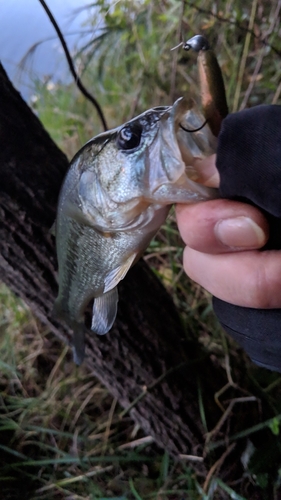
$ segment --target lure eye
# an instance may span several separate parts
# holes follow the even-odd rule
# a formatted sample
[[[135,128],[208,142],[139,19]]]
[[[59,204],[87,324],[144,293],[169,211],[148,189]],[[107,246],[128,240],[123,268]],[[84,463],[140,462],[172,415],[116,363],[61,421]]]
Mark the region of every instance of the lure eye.
[[[118,149],[125,150],[131,150],[137,148],[139,145],[141,140],[142,130],[140,126],[133,125],[135,126],[126,126],[120,130],[120,131],[117,137],[116,141]]]

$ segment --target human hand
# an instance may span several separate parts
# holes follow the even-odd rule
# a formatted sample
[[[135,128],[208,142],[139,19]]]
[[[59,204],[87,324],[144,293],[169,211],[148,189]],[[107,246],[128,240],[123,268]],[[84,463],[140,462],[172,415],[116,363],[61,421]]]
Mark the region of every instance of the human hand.
[[[194,280],[215,296],[227,302],[240,306],[263,309],[281,307],[281,251],[259,251],[266,243],[269,233],[268,224],[262,213],[256,208],[250,205],[239,202],[222,199],[191,205],[177,205],[176,210],[178,226],[182,237],[186,245],[183,263],[185,272]],[[206,185],[219,186],[219,176],[215,166],[215,155],[208,159],[197,164],[199,171],[203,174],[199,181]]]
[[[222,199],[191,206],[177,206],[177,213],[179,229],[187,246],[184,253],[184,268],[189,275],[214,295],[213,302],[214,311],[225,331],[239,343],[256,364],[281,373],[281,338],[280,334],[281,316],[281,250],[272,250],[281,248],[281,149],[280,145],[281,131],[281,106],[262,105],[228,115],[223,121],[218,140],[216,167],[214,157],[204,161],[197,168],[203,173],[200,182],[218,186]],[[247,201],[248,205],[234,200],[237,198]],[[260,250],[267,241],[268,250]],[[260,207],[266,214],[267,221],[263,214],[256,207]]]

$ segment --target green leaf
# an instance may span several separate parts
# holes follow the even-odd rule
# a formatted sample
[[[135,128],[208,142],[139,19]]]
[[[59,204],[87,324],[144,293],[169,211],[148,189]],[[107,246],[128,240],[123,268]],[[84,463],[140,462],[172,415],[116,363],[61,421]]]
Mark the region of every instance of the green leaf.
[[[279,431],[280,419],[276,418],[273,418],[269,423],[269,425],[268,426],[274,435],[279,435]]]

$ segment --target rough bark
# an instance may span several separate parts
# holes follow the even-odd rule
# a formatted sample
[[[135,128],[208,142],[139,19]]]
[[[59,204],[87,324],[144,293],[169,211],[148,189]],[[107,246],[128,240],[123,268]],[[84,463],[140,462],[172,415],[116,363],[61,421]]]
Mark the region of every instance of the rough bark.
[[[88,334],[85,362],[93,373],[103,382],[125,409],[148,388],[145,394],[129,411],[135,421],[162,446],[176,456],[180,453],[199,454],[202,444],[203,428],[199,414],[198,395],[198,379],[202,380],[204,405],[209,409],[208,414],[216,420],[218,415],[213,399],[214,392],[224,384],[221,372],[210,363],[197,343],[188,341],[188,332],[184,331],[171,298],[145,263],[141,261],[130,272],[119,288],[120,296],[118,317],[112,331],[103,337]],[[1,279],[29,305],[35,315],[65,342],[71,342],[71,333],[66,326],[58,323],[52,316],[52,307],[57,291],[55,245],[49,230],[55,218],[56,203],[61,183],[68,166],[67,158],[55,145],[39,121],[10,83],[0,65],[0,259]]]

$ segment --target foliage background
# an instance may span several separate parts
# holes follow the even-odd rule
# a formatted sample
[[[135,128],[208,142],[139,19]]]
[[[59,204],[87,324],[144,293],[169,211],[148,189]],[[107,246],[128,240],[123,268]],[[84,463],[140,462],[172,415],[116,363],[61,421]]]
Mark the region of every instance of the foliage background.
[[[211,353],[213,360],[225,369],[229,383],[216,397],[220,402],[223,418],[213,436],[206,434],[215,449],[221,438],[228,436],[231,410],[241,413],[241,427],[236,436],[229,436],[229,446],[217,461],[208,447],[209,476],[203,478],[200,472],[200,461],[188,460],[175,461],[161,450],[126,417],[120,418],[121,410],[116,402],[85,368],[74,368],[68,348],[62,345],[34,319],[24,305],[1,286],[0,293],[1,404],[0,425],[0,498],[59,499],[176,499],[278,498],[281,476],[281,449],[279,435],[279,425],[281,418],[280,395],[280,376],[254,367],[236,345],[222,332],[213,315],[208,294],[195,285],[183,274],[181,262],[182,247],[172,215],[148,249],[145,257],[173,296],[183,320]],[[280,103],[281,83],[280,1],[253,0],[248,3],[238,0],[205,0],[198,2],[167,0],[151,2],[138,0],[113,2],[102,0],[93,3],[96,13],[87,20],[93,31],[93,40],[75,55],[75,64],[84,83],[102,106],[110,127],[118,125],[150,107],[170,104],[179,96],[187,94],[199,99],[195,56],[180,50],[171,51],[179,42],[199,33],[205,34],[216,51],[223,72],[230,109],[236,110],[262,103]],[[31,105],[52,137],[70,158],[90,138],[102,130],[95,111],[73,84],[67,85],[57,84],[50,79],[43,83],[38,81]],[[259,428],[243,428],[243,411],[251,411],[260,415]],[[198,405],[203,423],[206,419],[199,387]],[[227,459],[236,446],[235,463]],[[241,376],[241,356],[244,360],[244,372]]]

